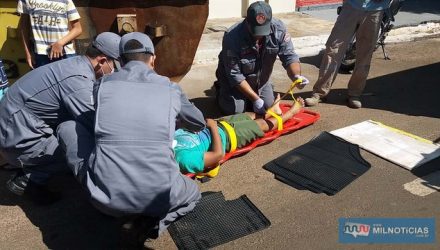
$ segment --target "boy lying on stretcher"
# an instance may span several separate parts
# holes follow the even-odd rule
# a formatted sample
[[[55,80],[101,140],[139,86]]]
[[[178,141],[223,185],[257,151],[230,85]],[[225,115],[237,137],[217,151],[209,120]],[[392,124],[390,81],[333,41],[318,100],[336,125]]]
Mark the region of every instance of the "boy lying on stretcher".
[[[217,167],[226,152],[230,147],[230,141],[224,125],[221,124],[221,121],[225,121],[233,127],[237,138],[237,148],[243,147],[255,140],[264,136],[264,133],[270,131],[277,129],[277,119],[267,114],[261,118],[257,118],[255,113],[251,112],[233,115],[220,118],[216,121],[211,119],[207,119],[207,125],[205,129],[197,133],[190,132],[182,129],[177,130],[174,137],[175,143],[174,151],[176,160],[179,165],[181,171],[187,173],[199,173]],[[283,123],[291,118],[300,111],[304,104],[303,98],[299,98],[293,104],[290,109],[280,116]],[[279,106],[279,95],[275,103],[277,103],[273,110],[281,110]]]

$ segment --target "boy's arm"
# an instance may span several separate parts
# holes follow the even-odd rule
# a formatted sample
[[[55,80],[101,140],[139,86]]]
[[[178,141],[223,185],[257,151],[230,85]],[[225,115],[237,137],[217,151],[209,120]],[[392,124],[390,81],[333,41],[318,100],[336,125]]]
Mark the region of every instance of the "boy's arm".
[[[30,35],[30,18],[28,14],[24,13],[20,14],[19,24],[18,26],[21,34],[23,45],[25,50],[26,60],[31,69],[33,69],[35,64],[34,59],[33,53],[32,53],[30,48],[31,46],[29,33]]]
[[[50,59],[54,58],[58,58],[63,56],[63,49],[64,45],[65,45],[77,37],[82,33],[82,28],[79,19],[75,19],[77,20],[70,21],[71,27],[72,27],[66,36],[65,36],[56,42],[52,44],[51,45],[51,51],[49,57]]]
[[[222,144],[220,136],[218,132],[217,122],[211,119],[207,119],[207,126],[209,129],[211,133],[212,141],[212,150],[205,153],[204,154],[204,164],[205,168],[211,168],[216,167],[224,155],[223,153]]]

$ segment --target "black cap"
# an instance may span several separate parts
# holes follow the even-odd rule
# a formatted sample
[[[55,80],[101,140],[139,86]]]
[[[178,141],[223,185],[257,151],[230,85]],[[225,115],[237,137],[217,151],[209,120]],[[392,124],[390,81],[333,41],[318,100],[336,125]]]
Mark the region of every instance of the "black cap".
[[[254,36],[265,36],[270,34],[270,24],[272,17],[272,11],[270,5],[269,5],[263,1],[258,1],[253,3],[248,7],[247,11],[247,15],[246,19],[249,25],[251,34]]]

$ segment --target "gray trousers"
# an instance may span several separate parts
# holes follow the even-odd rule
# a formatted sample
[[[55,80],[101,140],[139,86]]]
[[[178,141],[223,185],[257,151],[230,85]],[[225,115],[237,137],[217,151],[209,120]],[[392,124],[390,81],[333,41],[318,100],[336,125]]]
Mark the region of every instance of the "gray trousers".
[[[68,165],[75,177],[90,195],[90,191],[88,188],[88,178],[92,178],[93,173],[88,173],[89,169],[89,159],[95,147],[95,136],[81,124],[75,121],[67,121],[59,125],[57,132],[61,148],[65,150]],[[172,222],[190,212],[194,209],[201,197],[199,192],[191,197],[178,197],[174,197],[176,200],[181,199],[176,203],[181,202],[180,206],[172,207],[170,211],[166,214],[164,214],[158,218],[158,234],[162,233]],[[121,212],[120,214],[110,213],[104,209],[102,209],[102,204],[95,204],[92,202],[93,205],[102,212],[117,217],[128,215]],[[186,177],[182,176],[175,181],[178,182],[183,182]],[[183,186],[186,184],[182,184],[179,186]],[[179,189],[178,191],[173,193],[179,193]]]
[[[67,164],[70,169],[73,173],[75,177],[83,186],[87,184],[85,179],[87,175],[88,161],[93,150],[95,146],[95,142],[93,134],[85,127],[82,124],[75,121],[67,121],[60,124],[57,129],[58,139],[61,147],[64,151],[66,156]]]
[[[329,37],[326,44],[326,50],[322,60],[319,72],[319,77],[313,88],[313,93],[323,97],[328,94],[337,75],[340,65],[349,43],[354,34],[356,34],[356,64],[348,85],[348,95],[358,97],[362,94],[366,84],[366,80],[368,76],[373,51],[374,51],[380,27],[383,11],[364,11],[353,8],[349,3],[345,2]]]
[[[219,105],[222,112],[226,115],[231,115],[236,114],[243,113],[247,111],[253,111],[252,107],[252,102],[245,97],[238,89],[232,89],[225,85],[227,84],[220,84],[220,90],[218,98]],[[264,106],[267,110],[274,102],[274,97],[273,88],[272,84],[269,82],[264,85],[258,90],[258,94],[264,102]]]
[[[52,129],[46,128],[44,123],[40,120],[35,119],[33,115],[27,112],[20,111],[11,116],[11,121],[6,130],[5,138],[12,138],[10,143],[4,148],[0,149],[0,156],[5,159],[12,168],[22,168],[24,172],[32,182],[43,185],[47,183],[48,180],[51,176],[67,172],[68,170],[65,165],[65,159],[62,151],[59,146],[56,136],[52,133]],[[3,142],[3,145],[8,143]],[[45,128],[40,130],[38,128]],[[13,147],[10,146],[12,143]]]
[[[53,176],[64,174],[68,172],[66,165],[65,159],[62,151],[58,146],[55,151],[46,152],[40,150],[39,146],[35,146],[35,151],[29,151],[32,153],[22,152],[16,150],[12,151],[0,151],[0,156],[6,160],[10,166],[5,168],[16,169],[22,169],[26,176],[33,182],[38,184],[43,185],[47,184],[48,180]],[[35,156],[37,152],[41,152],[36,156]],[[52,136],[55,140],[57,139]]]

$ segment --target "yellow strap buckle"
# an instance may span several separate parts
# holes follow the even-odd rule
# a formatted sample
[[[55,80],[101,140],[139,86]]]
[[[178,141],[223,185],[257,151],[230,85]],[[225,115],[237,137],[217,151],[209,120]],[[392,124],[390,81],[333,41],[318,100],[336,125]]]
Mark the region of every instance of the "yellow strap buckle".
[[[206,172],[200,173],[199,172],[196,176],[196,178],[200,179],[204,177],[205,176],[207,176],[211,178],[216,177],[218,174],[220,169],[220,165],[218,165],[218,166]]]
[[[225,121],[220,121],[220,123],[225,129],[229,137],[230,143],[230,148],[229,152],[233,152],[236,150],[237,146],[237,139],[235,131],[233,127]]]

